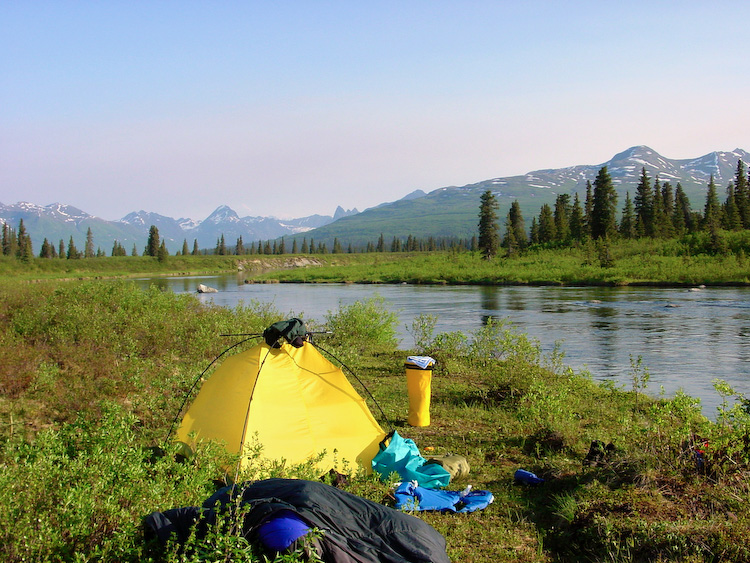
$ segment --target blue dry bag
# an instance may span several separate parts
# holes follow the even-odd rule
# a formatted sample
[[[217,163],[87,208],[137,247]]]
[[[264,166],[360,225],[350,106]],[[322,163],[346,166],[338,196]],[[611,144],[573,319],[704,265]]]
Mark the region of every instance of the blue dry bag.
[[[451,476],[449,472],[438,464],[426,463],[426,459],[422,456],[413,440],[402,437],[394,430],[391,435],[387,436],[380,444],[380,450],[375,456],[372,461],[373,470],[379,474],[382,479],[386,479],[393,473],[397,473],[402,481],[415,481],[421,486],[431,488],[443,488],[449,484]]]

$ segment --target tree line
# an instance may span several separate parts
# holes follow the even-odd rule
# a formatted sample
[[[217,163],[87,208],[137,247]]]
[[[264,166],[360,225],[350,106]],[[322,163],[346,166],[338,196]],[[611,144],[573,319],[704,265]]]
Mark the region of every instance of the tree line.
[[[200,249],[197,240],[193,240],[192,251],[185,238],[180,249],[174,255],[264,255],[350,253],[359,252],[416,252],[442,250],[477,249],[477,238],[474,237],[469,241],[455,237],[433,237],[421,238],[410,235],[404,239],[396,236],[388,243],[382,233],[377,241],[368,242],[366,246],[356,248],[350,243],[344,248],[338,238],[334,238],[331,248],[324,242],[305,237],[300,242],[296,237],[289,244],[285,238],[262,240],[245,244],[242,236],[237,238],[235,244],[227,244],[223,234],[217,239],[215,247],[210,249]],[[81,259],[107,256],[101,248],[94,249],[93,232],[88,228],[85,249],[80,252],[71,236],[67,244],[61,238],[58,245],[51,244],[47,238],[43,240],[39,258]],[[2,245],[2,254],[28,260],[33,257],[31,240],[21,219],[17,230],[10,227],[7,223],[3,224]],[[157,226],[151,225],[146,245],[140,255],[135,243],[129,253],[119,241],[115,239],[110,256],[151,256],[163,261],[170,255],[165,240],[161,238]]]
[[[673,187],[669,181],[660,181],[657,175],[652,182],[644,167],[633,197],[627,191],[623,206],[619,214],[617,209],[618,197],[606,165],[600,169],[593,183],[588,180],[583,202],[578,195],[558,194],[554,204],[543,204],[538,215],[533,217],[528,233],[518,200],[513,202],[505,220],[505,230],[501,237],[498,221],[499,204],[491,190],[484,191],[480,199],[479,222],[479,248],[485,258],[490,259],[504,249],[507,255],[512,256],[532,245],[565,246],[591,240],[615,241],[619,239],[656,238],[669,238],[702,231],[710,233],[714,250],[721,250],[721,231],[737,231],[750,228],[750,191],[746,167],[742,160],[738,160],[734,180],[727,184],[725,201],[720,201],[713,175],[708,182],[705,203],[702,211],[692,209],[690,202],[680,183]]]

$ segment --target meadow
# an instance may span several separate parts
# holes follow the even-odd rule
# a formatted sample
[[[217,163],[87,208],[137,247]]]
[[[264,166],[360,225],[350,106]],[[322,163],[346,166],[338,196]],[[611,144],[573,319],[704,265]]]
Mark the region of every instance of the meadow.
[[[633,350],[632,384],[626,388],[594,383],[589,374],[570,370],[559,352],[543,356],[537,343],[501,324],[489,324],[472,334],[434,333],[435,319],[424,315],[412,321],[415,350],[398,350],[395,345],[395,318],[375,299],[329,312],[325,325],[334,332],[319,342],[357,374],[386,414],[380,425],[413,439],[422,451],[465,455],[472,469],[468,478],[454,484],[492,491],[496,501],[484,511],[468,514],[415,513],[444,534],[452,561],[629,561],[746,561],[750,559],[749,471],[750,467],[750,418],[743,398],[719,380],[714,385],[727,400],[714,423],[701,416],[695,399],[679,394],[673,400],[647,398],[648,372]],[[198,504],[214,492],[228,458],[219,446],[206,443],[188,463],[177,461],[175,445],[165,440],[190,388],[209,363],[237,340],[219,335],[230,333],[258,333],[281,317],[272,307],[256,302],[231,310],[201,304],[193,296],[140,290],[130,281],[114,280],[21,281],[7,278],[0,284],[0,558],[4,561],[165,561],[264,561],[254,546],[233,534],[215,534],[189,552],[160,551],[144,542],[140,521],[151,511]],[[431,426],[413,429],[405,421],[408,407],[403,362],[410,353],[429,354],[438,361],[433,380]],[[391,485],[352,469],[347,491],[392,505]],[[319,479],[311,467],[264,463],[259,459],[243,478],[285,476]],[[546,480],[533,488],[514,482],[513,473],[523,467]],[[614,446],[593,463],[583,463],[593,440]],[[427,255],[410,270],[415,275],[434,266]],[[406,262],[387,267],[404,272]],[[391,257],[380,255],[384,271]],[[701,276],[685,283],[707,281]]]
[[[489,260],[482,259],[478,253],[458,250],[437,252],[338,254],[316,255],[326,266],[269,271],[253,279],[268,281],[311,283],[331,282],[500,285],[523,284],[548,285],[650,285],[687,286],[699,284],[714,285],[746,285],[750,283],[750,238],[744,233],[727,233],[725,253],[706,252],[710,240],[702,233],[678,239],[659,240],[651,239],[625,240],[609,245],[593,242],[571,247],[539,247],[509,258],[504,256]]]

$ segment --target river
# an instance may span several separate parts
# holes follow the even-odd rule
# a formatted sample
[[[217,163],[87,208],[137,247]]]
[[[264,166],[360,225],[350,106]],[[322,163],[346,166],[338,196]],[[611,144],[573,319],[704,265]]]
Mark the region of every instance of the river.
[[[413,319],[424,313],[437,317],[436,333],[454,331],[469,333],[479,328],[490,317],[509,320],[517,330],[538,341],[545,353],[550,353],[558,342],[565,355],[564,362],[577,371],[588,370],[595,380],[608,380],[627,389],[632,389],[631,358],[642,357],[642,364],[649,372],[648,393],[655,396],[662,391],[670,398],[679,390],[700,399],[705,416],[714,419],[722,400],[711,383],[717,378],[727,381],[736,391],[750,396],[750,288],[565,287],[372,285],[360,284],[247,284],[237,275],[145,279],[138,281],[143,285],[155,284],[178,293],[195,293],[199,282],[218,289],[218,293],[198,295],[202,301],[232,307],[241,302],[271,303],[284,317],[297,316],[324,322],[326,314],[346,305],[376,296],[384,298],[387,307],[399,316],[398,335],[406,350],[414,344],[409,331]]]

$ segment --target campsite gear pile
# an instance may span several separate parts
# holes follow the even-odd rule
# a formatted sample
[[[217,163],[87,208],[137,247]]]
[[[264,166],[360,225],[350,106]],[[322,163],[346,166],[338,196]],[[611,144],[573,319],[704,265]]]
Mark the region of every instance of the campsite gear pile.
[[[347,466],[377,472],[384,481],[395,473],[402,482],[396,495],[398,508],[455,512],[470,512],[487,507],[494,499],[489,491],[471,491],[470,485],[462,493],[443,490],[453,478],[465,477],[470,471],[465,457],[451,454],[424,459],[413,440],[403,438],[394,430],[387,435],[373,417],[363,398],[355,391],[340,367],[330,362],[310,340],[302,320],[295,318],[269,325],[256,345],[225,360],[202,384],[199,392],[186,412],[176,433],[188,457],[201,439],[222,442],[230,453],[239,454],[239,468],[249,465],[248,453],[260,451],[261,457],[296,464],[324,454],[317,466],[321,475]],[[299,548],[312,549],[323,560],[343,563],[431,561],[437,563],[448,562],[443,536],[420,519],[321,483],[294,479],[269,479],[223,488],[199,507],[186,507],[151,513],[144,521],[145,534],[164,543],[173,538],[183,545],[193,533],[203,537],[220,515],[230,514],[240,506],[248,509],[241,526],[243,536],[264,546],[271,553]],[[409,356],[406,367],[410,404],[409,425],[428,426],[433,359],[425,356]],[[308,533],[317,528],[323,535],[308,542]]]
[[[322,483],[296,479],[270,479],[222,488],[199,507],[178,508],[150,514],[144,521],[145,536],[165,544],[172,538],[183,544],[188,540],[193,526],[195,535],[203,536],[216,524],[218,515],[230,515],[239,508],[247,510],[242,523],[242,535],[249,540],[265,546],[271,554],[305,528],[322,530],[322,534],[309,545],[324,562],[337,563],[401,563],[418,562],[449,563],[444,537],[423,520]],[[265,525],[270,526],[272,532],[278,532],[289,520],[280,522],[278,527],[271,524],[277,517],[289,518],[290,513],[295,515],[294,531],[278,533],[286,538],[267,537],[266,544],[260,535]],[[286,549],[294,549],[305,537],[294,538]]]
[[[322,474],[331,469],[360,466],[371,472],[371,461],[386,434],[375,419],[364,400],[356,391],[340,368],[325,358],[315,346],[304,338],[304,325],[298,318],[273,324],[265,331],[263,340],[247,350],[229,357],[204,382],[177,430],[177,437],[189,457],[198,440],[215,440],[224,443],[229,452],[241,454],[241,466],[246,466],[248,458],[245,454],[256,444],[261,447],[261,455],[270,460],[284,460],[291,464],[303,462],[323,452],[326,456],[317,464]]]
[[[408,397],[409,397],[409,407],[407,421],[411,426],[418,427],[430,426],[430,413],[432,369],[435,363],[434,359],[428,356],[409,356],[405,362]]]

